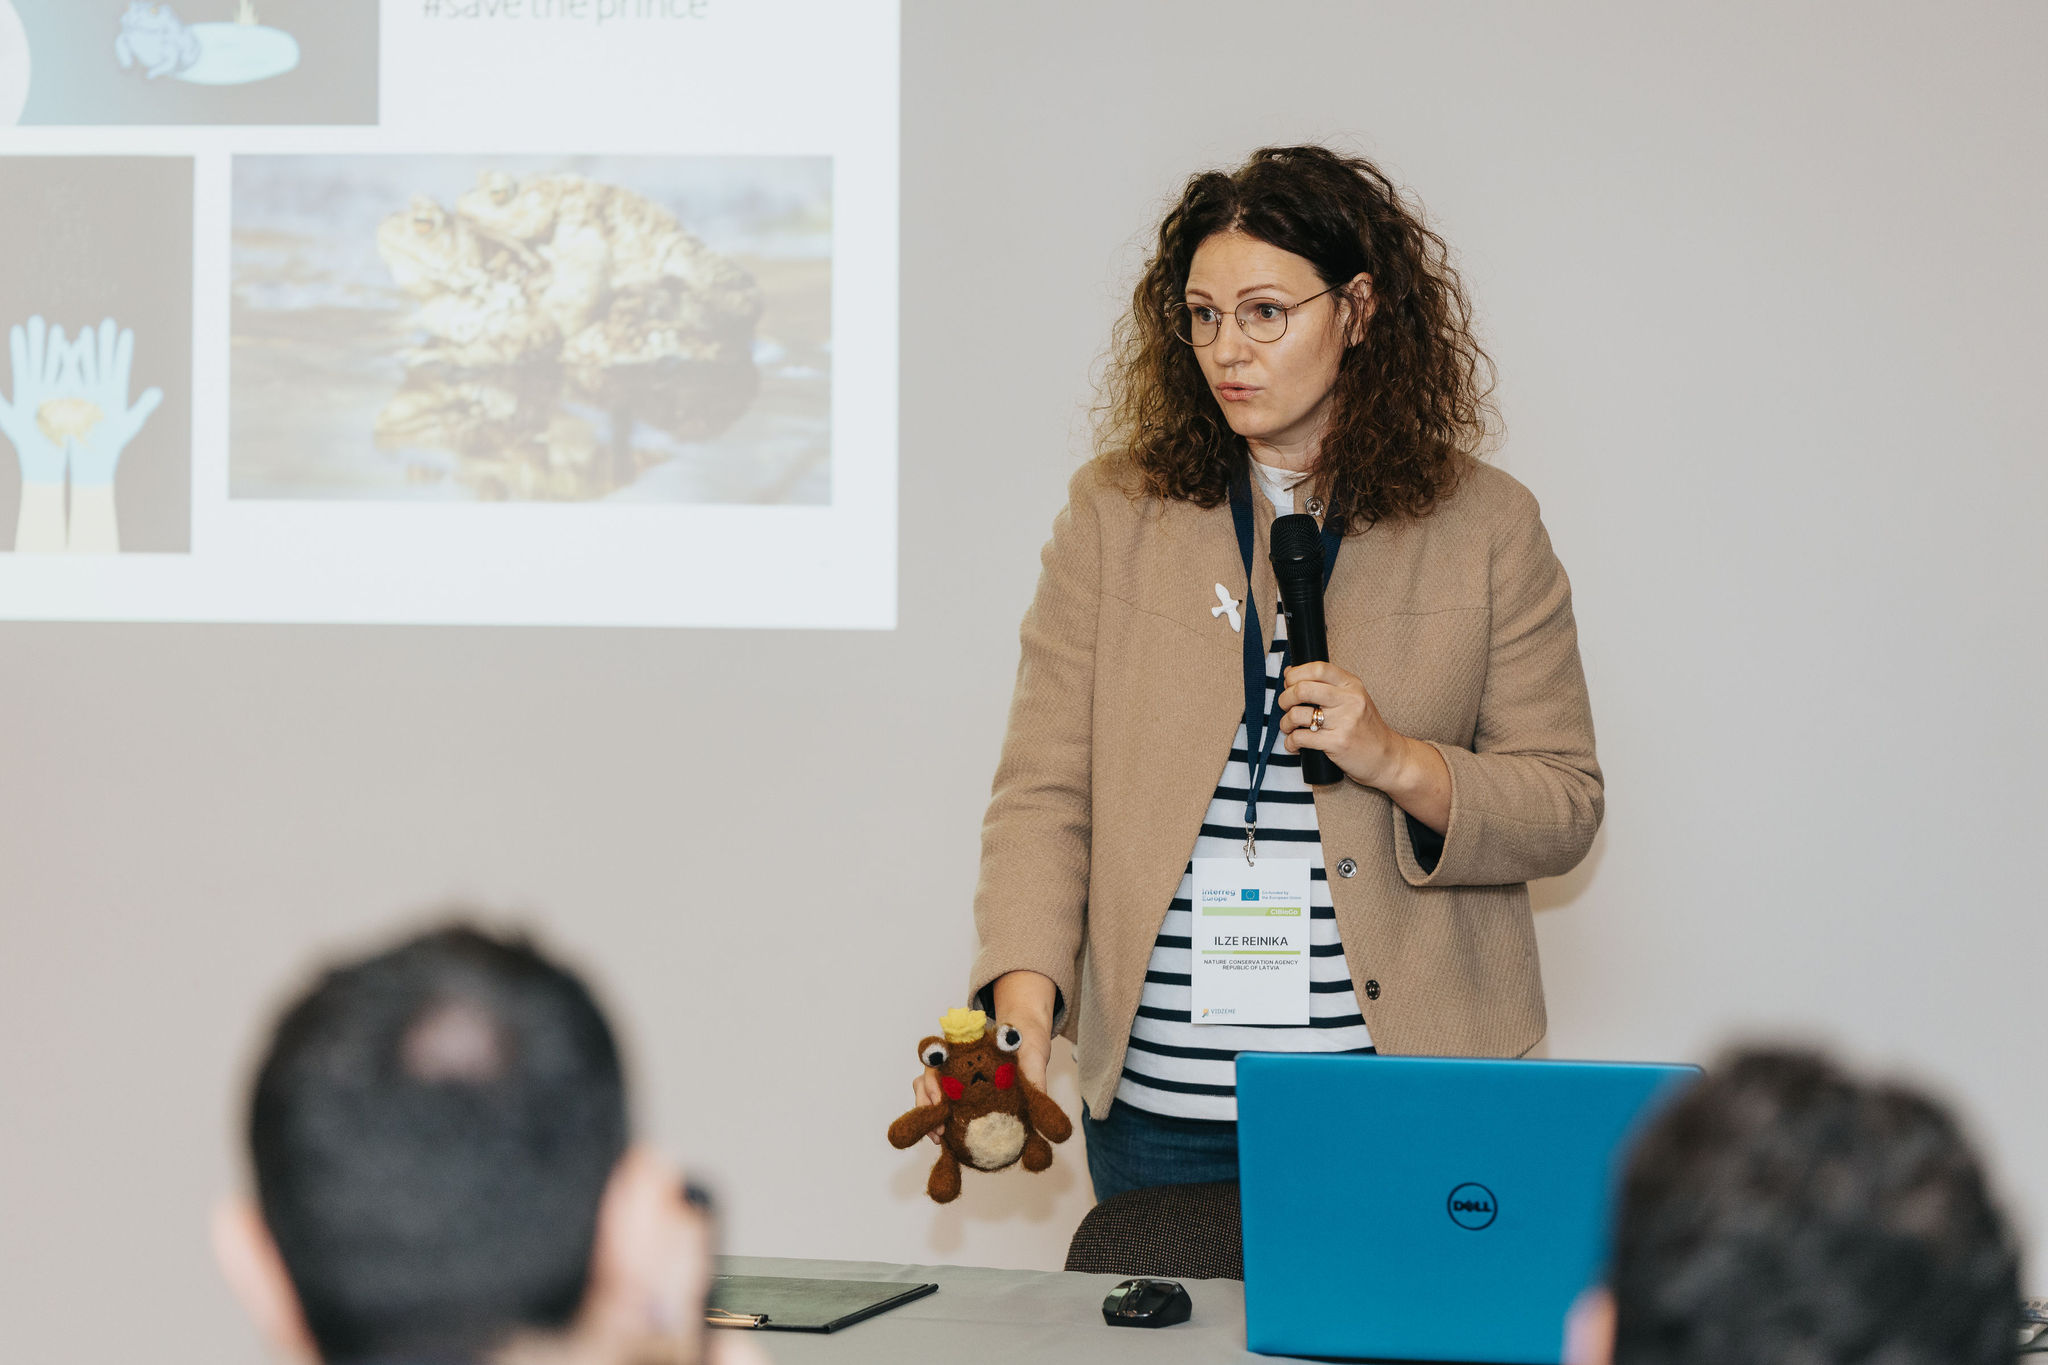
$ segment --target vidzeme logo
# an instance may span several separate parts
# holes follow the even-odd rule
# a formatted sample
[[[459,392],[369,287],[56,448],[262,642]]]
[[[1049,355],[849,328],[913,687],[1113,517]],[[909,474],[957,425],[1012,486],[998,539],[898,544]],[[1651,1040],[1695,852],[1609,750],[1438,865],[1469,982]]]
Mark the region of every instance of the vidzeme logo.
[[[1447,1207],[1451,1219],[1461,1227],[1471,1230],[1479,1230],[1490,1226],[1497,1216],[1497,1203],[1492,1192],[1483,1185],[1470,1182],[1455,1187],[1448,1196]]]

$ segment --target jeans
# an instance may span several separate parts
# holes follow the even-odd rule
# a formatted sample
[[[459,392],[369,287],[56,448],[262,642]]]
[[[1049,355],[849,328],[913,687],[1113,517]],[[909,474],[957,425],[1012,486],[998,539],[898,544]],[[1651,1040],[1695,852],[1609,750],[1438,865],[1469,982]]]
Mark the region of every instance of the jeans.
[[[1102,1202],[1128,1190],[1173,1184],[1238,1180],[1236,1123],[1228,1121],[1191,1119],[1157,1114],[1121,1102],[1114,1104],[1107,1119],[1097,1119],[1083,1107],[1083,1123],[1087,1160],[1097,1202]]]

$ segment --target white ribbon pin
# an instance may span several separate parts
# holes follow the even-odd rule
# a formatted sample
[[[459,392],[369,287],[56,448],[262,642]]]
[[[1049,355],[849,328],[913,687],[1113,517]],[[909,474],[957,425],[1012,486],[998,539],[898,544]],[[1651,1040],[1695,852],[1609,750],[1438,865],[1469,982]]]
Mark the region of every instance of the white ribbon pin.
[[[1214,588],[1220,605],[1211,608],[1212,618],[1227,614],[1230,625],[1234,633],[1241,633],[1242,623],[1238,608],[1239,600],[1231,597],[1223,584],[1217,583]]]

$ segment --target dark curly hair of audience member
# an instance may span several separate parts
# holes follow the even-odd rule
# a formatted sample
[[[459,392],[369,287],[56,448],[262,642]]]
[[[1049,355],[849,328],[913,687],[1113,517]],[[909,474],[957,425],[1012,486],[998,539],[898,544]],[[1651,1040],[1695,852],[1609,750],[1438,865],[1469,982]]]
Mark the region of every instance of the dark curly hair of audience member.
[[[1634,1152],[1625,1178],[1611,1277],[1615,1303],[1614,1365],[2012,1365],[2017,1331],[2018,1256],[1971,1147],[1942,1107],[1900,1086],[1859,1082],[1818,1056],[1795,1051],[1750,1051],[1716,1067],[1657,1120]]]
[[[1216,507],[1249,454],[1226,421],[1190,347],[1173,333],[1173,310],[1180,304],[1196,250],[1210,235],[1234,230],[1306,259],[1328,286],[1370,275],[1373,309],[1362,340],[1346,349],[1334,388],[1335,400],[1313,472],[1314,486],[1343,510],[1354,533],[1381,519],[1424,516],[1453,491],[1467,460],[1481,452],[1493,423],[1491,362],[1472,334],[1470,305],[1444,242],[1414,205],[1372,162],[1313,145],[1260,149],[1235,171],[1196,174],[1159,227],[1157,243],[1116,330],[1097,414],[1097,452],[1124,483],[1159,497]]]

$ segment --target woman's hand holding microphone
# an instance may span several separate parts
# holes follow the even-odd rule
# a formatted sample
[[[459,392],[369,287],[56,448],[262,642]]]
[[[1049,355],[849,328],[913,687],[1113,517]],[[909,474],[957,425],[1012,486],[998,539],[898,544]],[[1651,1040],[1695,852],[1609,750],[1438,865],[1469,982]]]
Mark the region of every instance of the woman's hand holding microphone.
[[[1310,662],[1287,668],[1280,698],[1282,735],[1289,754],[1312,748],[1324,752],[1352,780],[1384,792],[1407,813],[1436,832],[1443,833],[1450,822],[1451,778],[1444,758],[1434,746],[1401,734],[1388,725],[1360,679],[1332,662]]]
[[[1017,1027],[1023,1040],[1017,1051],[1017,1066],[1025,1082],[1044,1092],[1051,1047],[1052,1024],[1057,988],[1051,979],[1034,971],[1015,971],[998,978],[993,987],[994,1021]],[[914,1102],[921,1107],[939,1104],[943,1098],[936,1069],[926,1068],[913,1083]],[[941,1131],[934,1131],[929,1138],[935,1144],[941,1143]]]

